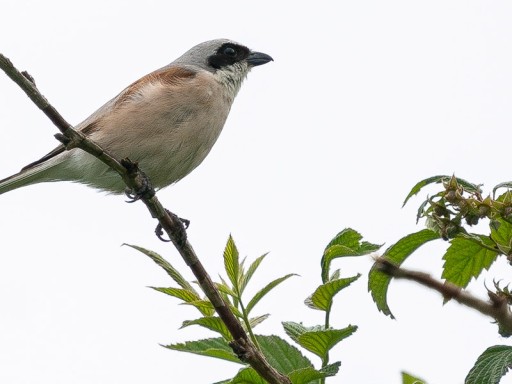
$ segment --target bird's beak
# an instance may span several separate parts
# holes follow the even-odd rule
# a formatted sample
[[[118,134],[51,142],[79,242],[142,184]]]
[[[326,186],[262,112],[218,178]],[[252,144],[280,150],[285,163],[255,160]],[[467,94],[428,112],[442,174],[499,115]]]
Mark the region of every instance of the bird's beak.
[[[271,61],[274,61],[272,57],[264,53],[252,51],[249,55],[246,61],[247,61],[249,65],[253,67],[265,64]]]

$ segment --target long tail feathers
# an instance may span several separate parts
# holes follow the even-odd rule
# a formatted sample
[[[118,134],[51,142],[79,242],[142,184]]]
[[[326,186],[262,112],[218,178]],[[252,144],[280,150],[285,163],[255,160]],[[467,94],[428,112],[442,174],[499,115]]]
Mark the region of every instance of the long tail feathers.
[[[51,176],[53,167],[54,168],[61,162],[48,161],[29,168],[25,168],[18,173],[4,179],[0,181],[0,195],[9,191],[25,186],[41,182],[52,181],[56,181],[56,178]]]

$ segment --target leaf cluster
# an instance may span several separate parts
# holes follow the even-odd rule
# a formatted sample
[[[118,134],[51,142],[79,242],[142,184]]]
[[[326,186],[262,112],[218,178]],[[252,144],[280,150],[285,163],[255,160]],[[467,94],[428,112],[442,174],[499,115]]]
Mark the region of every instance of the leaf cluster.
[[[322,258],[322,284],[304,301],[308,307],[325,312],[327,321],[322,325],[307,327],[298,322],[288,321],[282,323],[286,334],[301,347],[319,357],[322,362],[320,369],[315,368],[312,362],[295,347],[281,337],[274,335],[255,335],[254,328],[268,318],[269,314],[253,315],[255,308],[268,293],[295,274],[290,273],[270,281],[262,287],[250,298],[246,299],[247,286],[268,254],[264,254],[248,264],[246,258],[241,258],[233,238],[229,237],[223,253],[225,276],[219,276],[219,281],[215,284],[225,302],[233,313],[240,321],[253,342],[262,352],[271,365],[290,379],[293,384],[323,383],[326,377],[333,376],[339,371],[340,362],[329,363],[329,351],[342,340],[350,336],[357,330],[356,326],[350,325],[341,329],[334,329],[329,326],[328,319],[335,295],[358,279],[360,275],[344,278],[340,276],[340,270],[329,273],[330,267],[333,260],[340,257],[365,255],[380,247],[360,241],[362,236],[350,229],[341,232],[328,244]],[[264,383],[253,368],[249,367],[234,354],[229,344],[232,338],[227,327],[215,313],[213,305],[194,288],[194,283],[188,282],[173,266],[157,253],[141,247],[129,245],[150,258],[165,270],[178,287],[151,287],[157,291],[178,299],[184,304],[193,306],[199,313],[201,317],[183,322],[182,328],[196,325],[217,333],[217,337],[166,345],[169,349],[221,359],[244,365],[236,375],[221,383]]]
[[[352,325],[339,329],[330,328],[329,320],[334,298],[339,292],[358,279],[360,275],[349,277],[342,277],[339,268],[331,273],[330,268],[333,260],[341,257],[366,255],[377,250],[380,246],[360,241],[362,236],[352,229],[345,229],[333,238],[328,244],[322,256],[321,267],[322,282],[305,301],[307,307],[324,312],[325,324],[307,327],[298,322],[290,321],[282,322],[285,333],[299,346],[319,357],[322,365],[318,368],[295,347],[281,337],[274,335],[256,335],[253,329],[268,318],[269,314],[253,315],[254,309],[272,290],[295,274],[291,273],[272,280],[259,289],[252,297],[246,299],[246,289],[267,254],[262,255],[249,264],[245,258],[241,258],[233,238],[229,237],[223,253],[225,276],[219,276],[219,281],[215,284],[225,302],[233,313],[240,321],[253,342],[262,352],[271,365],[280,372],[288,376],[293,384],[320,384],[325,382],[325,378],[336,375],[340,366],[340,362],[329,363],[329,351],[344,339],[350,336],[357,330],[357,326]],[[218,337],[166,345],[166,348],[225,360],[244,365],[233,378],[218,383],[264,383],[255,370],[238,359],[229,345],[232,338],[227,327],[215,313],[213,305],[194,288],[194,283],[189,282],[169,263],[162,257],[154,252],[141,247],[129,245],[146,255],[165,270],[178,287],[151,287],[155,290],[176,298],[186,305],[190,305],[198,310],[200,317],[182,322],[182,328],[195,325],[217,333]]]
[[[411,190],[404,201],[404,205],[425,187],[432,184],[441,184],[440,190],[433,195],[427,197],[419,207],[416,220],[425,219],[426,229],[405,236],[386,249],[382,256],[398,267],[421,246],[434,240],[445,240],[450,244],[443,256],[444,262],[442,276],[445,280],[458,286],[462,289],[466,288],[472,279],[476,279],[483,271],[488,269],[502,255],[512,264],[512,194],[509,189],[512,183],[502,183],[493,188],[492,193],[483,198],[481,186],[456,177],[443,175],[431,177],[418,182]],[[480,356],[466,379],[466,383],[498,383],[511,364],[512,346],[495,346],[488,349]],[[391,277],[380,271],[375,264],[369,274],[368,288],[379,310],[390,317],[394,318],[387,301],[387,294]],[[512,297],[507,285],[503,288],[496,282],[494,295],[505,298],[510,305]],[[471,232],[477,224],[481,224],[478,228],[488,228],[482,233]],[[498,327],[501,336],[510,337],[510,333]],[[497,196],[497,191],[502,188],[507,188],[505,192]]]

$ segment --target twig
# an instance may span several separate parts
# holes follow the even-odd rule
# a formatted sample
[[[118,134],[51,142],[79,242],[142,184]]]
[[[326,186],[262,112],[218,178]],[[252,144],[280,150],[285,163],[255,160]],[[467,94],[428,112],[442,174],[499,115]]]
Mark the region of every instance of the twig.
[[[216,311],[231,333],[233,340],[230,345],[239,358],[253,367],[261,377],[272,384],[290,384],[290,380],[272,367],[266,360],[262,353],[252,343],[238,320],[224,301],[201,263],[192,247],[183,235],[184,231],[183,224],[177,216],[166,211],[155,195],[153,188],[149,192],[144,194],[141,198],[153,217],[157,219],[186,263],[191,269],[205,294],[213,305]],[[61,135],[56,135],[57,139],[65,143],[67,149],[79,148],[94,156],[116,171],[122,178],[128,187],[135,191],[142,190],[146,187],[147,178],[138,168],[135,164],[126,159],[119,161],[110,155],[99,146],[69,124],[38,90],[32,77],[27,72],[22,73],[17,70],[8,58],[0,54],[0,67],[29,97],[46,115],[60,131]]]
[[[512,332],[512,313],[509,307],[507,298],[500,296],[488,290],[489,302],[476,297],[452,283],[436,280],[427,273],[401,268],[382,257],[376,259],[376,267],[381,271],[395,278],[411,280],[430,288],[440,293],[446,299],[453,299],[459,303],[474,309],[485,315],[492,317],[499,324],[501,329],[508,333]]]

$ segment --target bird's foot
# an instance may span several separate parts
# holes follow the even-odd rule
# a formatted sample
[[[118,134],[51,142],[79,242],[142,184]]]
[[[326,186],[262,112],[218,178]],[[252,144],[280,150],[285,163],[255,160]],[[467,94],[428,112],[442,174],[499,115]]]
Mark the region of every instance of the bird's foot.
[[[130,199],[126,202],[131,203],[135,202],[143,198],[151,198],[156,194],[149,179],[146,174],[139,169],[137,162],[133,162],[127,158],[121,160],[121,164],[125,167],[129,174],[133,175],[135,174],[139,182],[140,186],[139,188],[126,188],[125,195]]]
[[[173,219],[178,219],[181,224],[179,229],[176,234],[176,237],[179,244],[183,244],[187,241],[187,236],[186,229],[188,229],[190,222],[189,220],[178,217],[178,216],[166,209],[166,211]],[[164,233],[162,225],[159,223],[155,229],[155,234],[161,241],[166,242],[172,241],[163,237]]]

